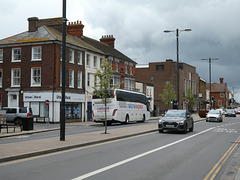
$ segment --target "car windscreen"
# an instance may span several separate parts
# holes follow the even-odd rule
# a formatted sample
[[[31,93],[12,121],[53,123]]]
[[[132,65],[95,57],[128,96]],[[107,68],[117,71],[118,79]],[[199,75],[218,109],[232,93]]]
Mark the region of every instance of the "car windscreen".
[[[210,113],[208,114],[219,114],[219,110],[212,110],[208,112]]]
[[[168,111],[165,115],[164,117],[185,117],[185,111]]]

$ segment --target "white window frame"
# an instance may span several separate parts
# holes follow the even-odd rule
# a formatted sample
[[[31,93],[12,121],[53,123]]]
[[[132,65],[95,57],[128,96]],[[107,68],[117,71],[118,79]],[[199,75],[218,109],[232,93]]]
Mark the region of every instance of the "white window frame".
[[[69,63],[73,63],[74,65],[74,50],[70,49],[69,52]]]
[[[82,89],[82,71],[78,71],[78,83],[77,87],[80,89]]]
[[[12,62],[21,62],[21,52],[21,48],[12,48]],[[16,54],[15,55],[16,51],[19,51],[20,53]]]
[[[0,87],[2,87],[3,81],[3,69],[0,69]]]
[[[0,49],[0,63],[4,62],[3,61],[3,49]]]
[[[93,65],[94,63],[94,68],[97,68],[97,56],[94,56],[94,62]]]
[[[31,86],[34,87],[41,87],[41,67],[33,67],[35,68],[31,68]]]
[[[86,57],[86,66],[90,66],[90,54],[87,54]]]
[[[74,88],[74,70],[73,69],[69,69],[69,88]]]
[[[35,46],[33,47],[32,48],[32,61],[41,61],[42,59],[42,47],[40,46]]]
[[[11,70],[11,87],[20,87],[21,81],[21,69],[19,68],[14,68],[12,69]],[[17,74],[14,72],[19,71],[18,74],[18,76],[14,76]],[[19,81],[18,82],[18,83],[15,82]]]
[[[133,65],[130,65],[129,69],[130,73],[131,76],[132,74],[132,69]]]
[[[125,63],[125,74],[128,74],[128,65],[129,64]]]
[[[82,65],[82,52],[78,52],[78,65]]]

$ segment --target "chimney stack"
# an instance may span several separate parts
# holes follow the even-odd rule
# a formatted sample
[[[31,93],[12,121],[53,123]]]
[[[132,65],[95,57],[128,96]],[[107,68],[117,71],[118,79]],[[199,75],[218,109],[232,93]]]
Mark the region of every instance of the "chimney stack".
[[[67,27],[67,34],[78,37],[79,38],[81,38],[83,35],[83,30],[84,26],[81,21],[76,21],[78,22],[69,22],[68,26]]]
[[[224,79],[225,78],[219,78],[220,80],[221,85],[222,84]]]
[[[113,35],[106,35],[102,36],[102,38],[100,40],[100,41],[109,45],[113,47],[113,49],[115,45],[114,41],[115,43],[115,37],[114,39]]]
[[[27,31],[32,32],[37,31],[38,27],[38,23],[39,19],[36,17],[30,17],[29,19],[28,17],[29,27],[28,26],[29,30]]]

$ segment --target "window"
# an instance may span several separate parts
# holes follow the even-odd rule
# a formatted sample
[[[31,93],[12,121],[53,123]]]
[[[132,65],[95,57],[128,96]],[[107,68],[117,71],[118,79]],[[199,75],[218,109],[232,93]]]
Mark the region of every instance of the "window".
[[[223,98],[224,98],[224,93],[220,93],[220,97]]]
[[[35,60],[41,60],[42,56],[41,58],[42,54],[41,46],[36,46],[38,47],[32,47],[32,58],[33,62]]]
[[[112,63],[113,61],[111,57],[109,60],[109,66],[113,67],[112,66]]]
[[[131,64],[129,70],[130,68],[130,75],[132,75],[132,66]]]
[[[87,66],[90,66],[90,56],[91,55],[87,54],[87,58],[86,63]]]
[[[0,49],[0,62],[3,62],[3,49]]]
[[[69,72],[69,87],[74,88],[74,70],[70,69]]]
[[[87,76],[87,85],[89,88],[90,84],[90,73],[88,73]]]
[[[31,86],[41,86],[41,68],[39,67],[35,68],[31,68]]]
[[[19,69],[15,68],[17,69],[12,69],[11,72],[11,86],[14,87],[20,87],[20,82],[21,78],[20,80],[21,74],[21,69]]]
[[[69,61],[70,63],[74,63],[74,51],[73,50],[69,50]]]
[[[101,67],[103,60],[103,58],[100,58],[100,67]]]
[[[125,74],[128,74],[128,64],[125,64]]]
[[[78,57],[77,55],[78,59],[78,64],[81,65],[82,65],[82,52],[78,52]]]
[[[98,67],[97,66],[97,58],[98,57],[94,56],[94,68]]]
[[[132,79],[125,78],[124,83],[125,86],[124,89],[129,90],[134,90],[134,80]]]
[[[222,105],[222,100],[218,100],[218,106],[221,107]]]
[[[156,65],[156,71],[164,71],[164,65]]]
[[[2,87],[3,79],[3,71],[4,70],[0,69],[0,87]]]
[[[12,51],[12,60],[13,62],[17,62],[21,61],[21,48],[13,48]]]
[[[82,71],[78,71],[78,83],[77,87],[80,88],[82,88]]]

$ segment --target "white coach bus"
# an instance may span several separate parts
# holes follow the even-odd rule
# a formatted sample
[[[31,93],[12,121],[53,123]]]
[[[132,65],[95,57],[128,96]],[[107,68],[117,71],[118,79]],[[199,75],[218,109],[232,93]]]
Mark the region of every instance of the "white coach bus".
[[[116,89],[114,90],[109,90],[109,104],[108,102],[106,107],[107,115],[107,125],[111,125],[113,121],[114,122],[127,123],[131,122],[145,122],[145,120],[149,120],[150,116],[149,102],[147,97],[144,94],[136,92],[124,90],[122,89]],[[93,119],[96,122],[100,122],[104,124],[105,126],[105,107],[104,103],[101,98],[100,98],[94,93],[92,101]]]

